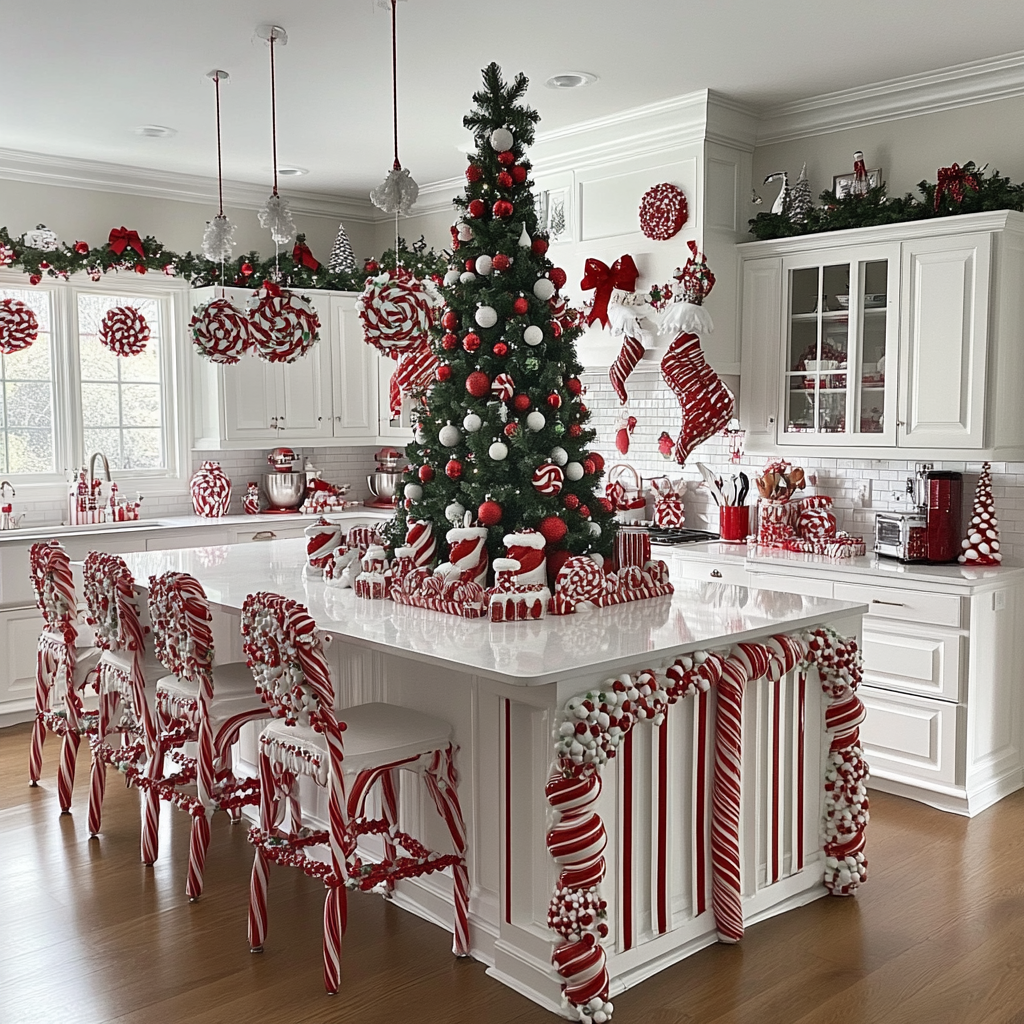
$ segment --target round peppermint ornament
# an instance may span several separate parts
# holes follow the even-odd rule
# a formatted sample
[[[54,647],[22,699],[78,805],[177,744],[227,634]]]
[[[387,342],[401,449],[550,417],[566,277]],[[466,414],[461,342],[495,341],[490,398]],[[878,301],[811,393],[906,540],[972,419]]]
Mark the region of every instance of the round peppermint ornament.
[[[27,348],[38,338],[38,321],[33,311],[25,304],[17,300],[8,298],[0,301],[0,354],[9,355]]]
[[[405,268],[399,268],[367,279],[364,289],[356,305],[363,327],[365,341],[385,353],[417,346],[428,341],[436,300],[432,284],[417,278]]]
[[[117,356],[131,356],[140,354],[145,348],[151,334],[150,329],[145,319],[138,310],[130,306],[111,308],[105,315],[99,327],[99,341]]]
[[[319,339],[320,320],[307,299],[270,284],[264,284],[263,289],[255,294],[250,301],[249,321],[255,352],[264,360],[275,363],[290,363],[307,353]]]
[[[688,214],[688,206],[684,193],[676,186],[669,183],[661,183],[648,190],[643,197],[639,209],[640,224],[644,235],[655,240],[666,240],[676,235],[686,222]]]
[[[236,364],[242,355],[252,344],[249,319],[226,298],[216,298],[197,307],[190,321],[189,330],[194,345],[199,355],[215,363],[226,364]]]
[[[559,494],[562,489],[564,478],[562,470],[553,463],[548,462],[538,466],[533,475],[532,480],[533,487],[542,495],[551,496]]]

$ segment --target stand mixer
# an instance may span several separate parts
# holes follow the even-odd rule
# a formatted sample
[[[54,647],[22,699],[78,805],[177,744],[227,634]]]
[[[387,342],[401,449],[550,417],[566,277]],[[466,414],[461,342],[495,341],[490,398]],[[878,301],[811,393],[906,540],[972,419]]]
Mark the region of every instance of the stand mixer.
[[[374,498],[364,503],[368,507],[392,509],[396,506],[395,492],[405,470],[401,465],[405,455],[399,449],[384,447],[374,455],[377,464],[375,473],[367,476],[367,485]]]

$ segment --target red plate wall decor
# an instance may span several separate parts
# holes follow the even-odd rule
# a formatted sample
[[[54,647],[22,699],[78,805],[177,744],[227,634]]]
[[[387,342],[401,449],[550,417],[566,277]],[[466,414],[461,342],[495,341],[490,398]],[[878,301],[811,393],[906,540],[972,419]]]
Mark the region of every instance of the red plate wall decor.
[[[656,240],[666,240],[677,234],[686,222],[688,215],[688,204],[682,189],[669,183],[661,183],[648,190],[642,198],[639,210],[641,229],[646,237]]]

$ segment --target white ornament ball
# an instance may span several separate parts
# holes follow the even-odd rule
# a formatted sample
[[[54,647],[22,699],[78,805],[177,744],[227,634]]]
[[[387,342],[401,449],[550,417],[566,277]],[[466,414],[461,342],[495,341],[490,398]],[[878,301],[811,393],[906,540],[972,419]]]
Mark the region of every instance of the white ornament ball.
[[[483,305],[476,310],[475,317],[476,324],[482,328],[489,328],[494,326],[497,322],[498,317],[495,309],[491,306]]]
[[[505,128],[498,128],[491,132],[489,141],[492,148],[497,152],[503,152],[511,149],[514,142],[512,132]]]
[[[529,430],[535,432],[541,431],[546,426],[546,419],[543,413],[538,410],[533,410],[526,418],[526,425]]]
[[[543,340],[543,330],[538,326],[534,325],[530,325],[523,331],[523,339],[526,344],[532,347],[540,344]]]
[[[461,439],[461,434],[457,427],[449,423],[440,429],[439,434],[439,441],[441,445],[451,448],[456,446]]]
[[[473,229],[468,223],[460,222],[458,226],[458,237],[461,242],[469,241],[473,239]]]
[[[533,292],[536,297],[543,301],[547,301],[554,295],[556,290],[552,281],[547,278],[539,278],[535,283],[533,287]]]
[[[492,259],[490,255],[485,254],[477,257],[475,264],[475,269],[478,274],[485,275],[489,275],[492,271]]]
[[[479,430],[482,425],[482,419],[477,413],[468,413],[463,420],[463,427],[468,433],[473,433]]]
[[[508,448],[502,441],[496,441],[490,445],[488,451],[489,457],[495,461],[502,461],[508,456]]]
[[[445,508],[445,518],[457,526],[462,526],[466,510],[464,506],[458,502],[452,502]]]
[[[443,280],[444,285],[450,287],[454,285],[460,281],[461,275],[460,271],[456,269],[447,270]]]
[[[584,470],[582,464],[575,462],[570,462],[565,467],[565,474],[568,479],[572,481],[577,481],[583,478]]]
[[[460,274],[460,282],[464,284],[470,284],[476,281],[476,274],[471,271],[465,271]]]
[[[561,467],[565,467],[568,461],[568,454],[563,447],[555,447],[551,451],[549,456],[555,464]]]
[[[595,522],[591,521],[589,524],[589,530],[591,535],[595,537],[599,536],[601,533],[601,528],[599,524]]]
[[[414,501],[418,501],[422,498],[423,494],[422,488],[419,484],[410,482],[405,485],[403,494],[405,498]]]

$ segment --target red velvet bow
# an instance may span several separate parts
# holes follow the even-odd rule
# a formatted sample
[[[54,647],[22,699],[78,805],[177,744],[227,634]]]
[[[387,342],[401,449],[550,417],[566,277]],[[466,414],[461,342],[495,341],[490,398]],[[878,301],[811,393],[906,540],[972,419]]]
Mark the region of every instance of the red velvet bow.
[[[307,268],[314,272],[319,269],[320,263],[316,260],[308,246],[303,242],[297,242],[293,249],[293,258],[297,264]]]
[[[597,320],[607,327],[609,323],[607,312],[609,299],[614,288],[631,292],[635,290],[638,271],[631,255],[625,254],[615,261],[610,269],[602,261],[592,258],[587,259],[585,263],[585,273],[580,285],[582,290],[595,290],[594,306],[586,318],[587,324],[592,324]]]
[[[108,245],[115,254],[119,256],[129,247],[135,250],[143,259],[145,255],[139,234],[133,230],[128,230],[123,226],[119,229],[111,229],[108,239]]]
[[[938,169],[934,203],[934,209],[938,211],[943,194],[948,191],[955,202],[959,204],[963,202],[965,185],[977,193],[979,187],[977,178],[954,162],[952,166]]]

